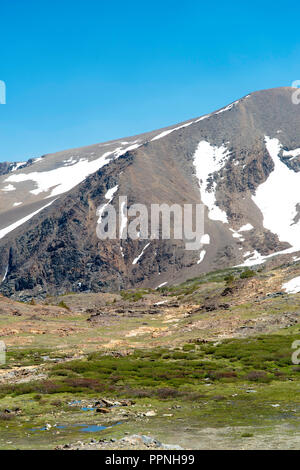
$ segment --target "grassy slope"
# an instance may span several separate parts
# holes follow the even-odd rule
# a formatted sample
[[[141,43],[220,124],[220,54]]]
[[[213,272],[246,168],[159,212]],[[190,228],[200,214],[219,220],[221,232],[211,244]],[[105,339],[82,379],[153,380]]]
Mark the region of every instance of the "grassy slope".
[[[48,379],[19,384],[1,384],[0,389],[0,409],[21,407],[22,414],[14,416],[0,415],[0,447],[41,448],[53,448],[56,444],[80,438],[84,441],[88,437],[76,429],[54,430],[32,434],[30,428],[49,424],[101,423],[112,423],[121,419],[123,424],[102,432],[101,437],[110,436],[121,437],[125,431],[151,433],[165,442],[178,438],[178,429],[182,444],[196,448],[200,445],[193,438],[205,430],[227,429],[224,438],[216,437],[219,446],[235,445],[243,439],[271,434],[284,422],[286,439],[295,434],[300,417],[299,380],[300,368],[291,363],[291,343],[300,337],[298,325],[276,328],[272,333],[220,340],[222,323],[211,332],[211,317],[214,324],[236,315],[243,321],[263,316],[274,316],[297,311],[299,303],[299,295],[269,298],[232,305],[227,311],[199,312],[187,317],[182,314],[186,306],[201,305],[205,298],[219,295],[225,287],[234,283],[227,272],[219,272],[193,280],[176,287],[161,290],[161,294],[173,295],[181,304],[177,315],[172,311],[176,323],[164,323],[165,315],[139,318],[118,318],[118,329],[112,324],[95,326],[89,330],[85,327],[87,315],[77,316],[67,313],[65,320],[81,326],[73,335],[48,341],[51,331],[44,335],[34,335],[30,348],[10,348],[7,367],[44,364]],[[69,401],[75,399],[91,400],[102,396],[133,398],[137,404],[129,410],[127,417],[120,417],[117,408],[107,417],[81,412],[80,408],[67,406]],[[45,362],[43,356],[62,357],[72,351],[77,342],[91,340],[81,358],[57,364]],[[168,327],[169,335],[156,337],[147,332],[124,340],[124,335],[133,330],[142,328],[146,322],[158,329]],[[112,351],[119,348],[101,348],[111,338],[120,338],[119,351],[124,351],[124,355],[117,355]],[[138,414],[147,409],[155,409],[157,415],[149,419],[140,419]],[[123,294],[130,303],[141,299],[141,295]],[[198,322],[206,322],[206,328],[199,329]],[[191,321],[198,326],[193,329],[189,328]],[[51,319],[53,325],[62,319]],[[103,339],[97,344],[99,335]]]

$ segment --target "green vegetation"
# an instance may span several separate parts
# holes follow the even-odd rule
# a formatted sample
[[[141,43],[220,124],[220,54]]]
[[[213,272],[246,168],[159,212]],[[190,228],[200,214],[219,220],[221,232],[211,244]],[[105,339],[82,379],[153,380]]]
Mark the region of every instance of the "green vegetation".
[[[256,275],[255,271],[248,269],[247,269],[241,273],[240,277],[241,279],[245,279],[253,277]]]
[[[191,339],[180,347],[158,347],[151,349],[138,349],[124,356],[113,352],[93,352],[80,359],[56,363],[43,360],[45,356],[52,358],[58,357],[59,352],[40,349],[9,350],[7,365],[36,365],[44,363],[47,371],[47,379],[23,383],[1,384],[0,389],[0,442],[7,449],[7,442],[12,440],[17,448],[31,447],[53,448],[59,443],[91,438],[73,427],[79,422],[103,424],[104,415],[98,413],[81,411],[81,405],[71,407],[69,403],[75,400],[88,400],[130,398],[136,403],[128,408],[129,419],[117,418],[123,425],[106,429],[101,436],[124,437],[124,432],[137,433],[149,433],[163,441],[169,433],[175,432],[178,427],[187,427],[193,439],[195,429],[200,430],[205,428],[228,429],[233,438],[240,443],[241,438],[259,439],[263,429],[269,429],[276,424],[288,423],[292,426],[298,423],[300,407],[298,395],[300,367],[291,363],[291,343],[300,336],[292,326],[277,334],[261,335],[255,337],[206,342],[202,340]],[[58,433],[55,427],[46,433],[28,434],[32,428],[44,427],[45,423],[70,425]],[[157,414],[149,420],[136,417],[139,413],[145,413],[149,408]],[[104,418],[111,424],[121,409],[117,407]],[[21,409],[20,414],[15,414],[14,409]],[[13,412],[4,413],[7,408]]]
[[[59,302],[58,306],[65,309],[69,311],[70,309],[66,303],[62,300],[62,301]]]
[[[229,268],[215,271],[208,273],[203,274],[197,277],[189,279],[185,282],[179,285],[168,286],[164,286],[156,290],[163,294],[168,294],[172,296],[177,296],[179,300],[187,300],[187,297],[195,293],[199,290],[207,285],[208,286],[213,283],[216,283],[222,285],[231,285],[235,280],[239,279],[245,279],[250,278],[256,275],[256,271],[239,267],[241,268]],[[197,300],[197,294],[194,299]]]
[[[200,344],[196,342],[184,345],[182,349],[157,348],[153,350],[136,350],[130,355],[118,357],[112,355],[100,353],[93,353],[83,360],[77,360],[53,365],[49,379],[36,383],[30,383],[14,385],[1,385],[0,390],[0,396],[3,397],[7,394],[21,395],[34,392],[39,394],[80,393],[108,392],[116,396],[139,397],[157,397],[161,399],[180,396],[189,399],[194,399],[200,392],[202,387],[207,381],[225,383],[259,383],[266,384],[276,381],[284,381],[299,378],[299,368],[295,368],[291,362],[291,343],[299,337],[295,335],[262,335],[245,339],[231,339],[218,343],[206,343]],[[28,362],[39,363],[40,355],[27,351]],[[15,360],[26,352],[14,353]]]
[[[130,312],[143,311],[140,315],[113,315],[98,322],[87,322],[91,313],[76,313],[77,299],[51,298],[51,304],[67,309],[63,315],[49,315],[46,323],[31,317],[30,309],[24,311],[22,321],[25,326],[23,332],[19,327],[20,318],[14,315],[0,318],[4,327],[10,322],[13,329],[21,331],[19,342],[11,335],[6,364],[0,367],[12,371],[12,382],[0,384],[0,447],[7,448],[10,442],[18,448],[34,446],[37,442],[44,448],[91,437],[75,429],[76,423],[107,424],[122,422],[119,426],[108,428],[101,436],[123,438],[125,433],[140,433],[152,435],[165,443],[167,434],[171,443],[179,428],[184,430],[182,445],[188,447],[190,437],[196,447],[208,430],[212,443],[220,448],[233,442],[242,447],[254,447],[265,432],[274,437],[274,428],[287,438],[294,433],[294,442],[299,438],[295,430],[300,420],[300,400],[298,394],[300,366],[291,364],[292,343],[299,339],[300,329],[296,317],[299,305],[299,296],[266,296],[265,280],[275,279],[275,289],[281,279],[273,274],[242,268],[233,268],[202,275],[176,286],[165,286],[154,291],[165,296],[161,298],[150,289],[123,291],[115,297],[104,298],[106,305],[124,306],[124,302],[146,301],[130,308]],[[132,404],[125,408],[115,405],[106,415],[92,411],[85,412],[82,407],[91,406],[101,398],[114,401],[130,398]],[[165,298],[175,299],[156,314],[144,312],[140,305],[149,305]],[[33,433],[30,429],[44,427],[47,422],[53,427],[49,431]],[[215,309],[210,311],[194,306],[210,306],[210,301]],[[17,367],[34,366],[32,370],[19,371]],[[95,302],[92,297],[84,305],[90,308]],[[246,282],[256,275],[259,283]],[[154,411],[149,419],[144,413],[150,410]],[[240,338],[219,339],[237,334]],[[220,305],[226,302],[229,306],[225,311]],[[56,358],[67,358],[72,360],[58,362]],[[66,423],[67,429],[55,428]],[[214,440],[218,434],[219,444]],[[69,313],[69,303],[73,313]]]
[[[226,276],[225,275],[224,280],[225,280],[227,285],[229,285],[233,283],[235,279],[234,275],[232,274],[230,274]]]
[[[123,300],[127,300],[131,302],[136,302],[144,297],[144,295],[149,294],[149,289],[141,289],[143,290],[129,291],[121,291],[120,294],[123,299]]]

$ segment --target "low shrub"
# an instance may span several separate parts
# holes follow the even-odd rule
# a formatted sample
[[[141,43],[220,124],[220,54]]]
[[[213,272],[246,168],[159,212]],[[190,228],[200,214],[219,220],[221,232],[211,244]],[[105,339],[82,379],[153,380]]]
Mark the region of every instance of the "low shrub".
[[[243,279],[245,279],[253,277],[256,275],[255,271],[248,269],[244,270],[240,275],[240,278]]]
[[[252,381],[255,382],[261,382],[265,383],[270,381],[270,379],[266,373],[265,371],[256,370],[252,370],[254,371],[251,371],[245,376],[246,380]]]

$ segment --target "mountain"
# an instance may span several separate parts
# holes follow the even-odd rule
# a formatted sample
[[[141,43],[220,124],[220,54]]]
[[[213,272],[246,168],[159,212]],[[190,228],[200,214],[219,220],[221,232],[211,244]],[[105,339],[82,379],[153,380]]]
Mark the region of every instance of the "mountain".
[[[253,93],[215,112],[167,128],[136,136],[43,156],[0,177],[0,290],[3,294],[25,299],[34,295],[59,294],[69,291],[101,291],[140,287],[153,287],[180,282],[206,272],[232,266],[276,265],[297,260],[300,250],[299,232],[300,216],[300,107],[292,102],[293,88],[277,88]],[[96,233],[98,206],[111,200],[118,214],[118,196],[127,196],[127,204],[171,204],[203,203],[206,207],[204,245],[200,250],[185,250],[185,240],[99,240]]]

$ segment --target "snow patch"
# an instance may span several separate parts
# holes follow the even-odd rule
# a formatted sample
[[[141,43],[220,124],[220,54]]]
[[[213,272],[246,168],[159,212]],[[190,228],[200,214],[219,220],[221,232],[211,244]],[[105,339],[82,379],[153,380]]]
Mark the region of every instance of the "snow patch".
[[[13,172],[14,171],[18,170],[19,167],[26,165],[27,162],[19,162],[15,164],[11,171]]]
[[[246,252],[248,253],[245,253],[244,257],[249,255],[250,254],[251,255],[244,263],[234,267],[243,267],[252,266],[264,263],[267,257],[262,255],[256,250],[255,249],[252,253]]]
[[[210,238],[209,234],[204,234],[201,238],[201,243],[204,244],[210,244]]]
[[[283,150],[283,156],[290,156],[293,157],[289,160],[292,160],[297,157],[300,156],[300,148],[298,148],[293,150],[287,151]]]
[[[208,217],[212,220],[217,220],[226,223],[228,222],[226,213],[219,208],[216,204],[216,198],[215,194],[216,188],[216,183],[211,180],[214,173],[222,169],[225,165],[230,154],[227,148],[223,145],[220,147],[214,146],[204,140],[199,143],[194,156],[194,164],[196,171],[196,175],[199,183],[202,202],[208,207]]]
[[[4,192],[6,192],[15,191],[16,189],[13,185],[9,184],[5,186],[2,190]]]
[[[210,114],[206,114],[208,115],[205,115],[194,121],[196,123],[197,123],[205,119],[206,119],[212,115]]]
[[[109,204],[111,203],[115,193],[118,189],[118,185],[116,185],[116,186],[108,190],[105,195],[105,199],[109,200],[108,201],[107,203],[103,205],[98,209],[97,210],[96,214],[97,214],[99,218],[98,219],[97,224],[101,224],[102,216],[106,209]]]
[[[8,265],[7,265],[4,276],[3,277],[1,281],[2,284],[5,280],[7,276],[8,272]]]
[[[137,264],[142,257],[145,251],[150,244],[150,242],[147,244],[146,244],[141,253],[133,260],[132,265],[133,265]]]
[[[292,248],[284,251],[286,253],[300,250],[300,220],[296,224],[294,220],[297,214],[296,206],[300,201],[299,186],[300,188],[300,174],[291,170],[280,160],[279,155],[282,149],[281,144],[277,138],[271,138],[267,136],[265,138],[266,147],[274,164],[274,169],[269,176],[268,179],[257,188],[256,193],[252,198],[255,203],[261,211],[263,215],[263,224],[265,228],[278,235],[279,241],[291,243]]]
[[[126,203],[124,200],[121,204],[120,210],[120,214],[119,214],[121,219],[120,222],[120,238],[122,238],[123,233],[125,230],[127,226],[128,219],[126,209]]]
[[[225,107],[218,111],[212,114],[216,114],[217,115],[230,110],[237,104],[238,104],[240,100],[238,100],[234,102]]]
[[[300,292],[300,276],[294,278],[287,282],[282,285],[282,289],[291,294]]]
[[[206,250],[201,250],[200,255],[200,257],[198,261],[197,260],[197,264],[200,264],[203,260],[205,256],[206,252]]]
[[[230,228],[230,231],[234,232],[232,236],[235,238],[238,238],[241,242],[246,241],[240,233],[241,232],[248,231],[253,229],[253,226],[249,223],[247,224],[246,224],[241,227],[236,232],[235,230]]]
[[[254,227],[249,223],[248,223],[244,225],[238,230],[238,232],[249,231],[253,229]]]
[[[1,230],[0,231],[0,239],[2,238],[9,233],[29,220],[44,209],[48,207],[54,203],[56,199],[46,205],[36,211],[21,219],[7,227]]]
[[[241,240],[241,241],[245,241],[244,240],[243,236],[233,229],[230,229],[231,232],[233,232],[232,236],[234,237],[232,238],[237,238]]]
[[[156,287],[157,290],[159,288],[162,287],[168,283],[169,282],[165,282]]]
[[[168,302],[168,300],[163,300],[165,301],[161,301],[154,303],[154,306],[158,306],[164,304]]]
[[[188,123],[187,123],[180,126],[176,127],[175,128],[164,131],[161,133],[157,135],[153,138],[152,137],[151,141],[154,141],[162,138],[177,130],[184,128],[189,126],[195,122],[199,122],[197,121],[193,121]]]

